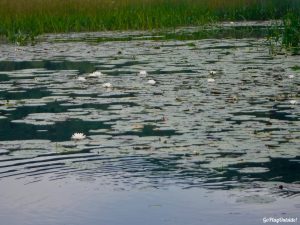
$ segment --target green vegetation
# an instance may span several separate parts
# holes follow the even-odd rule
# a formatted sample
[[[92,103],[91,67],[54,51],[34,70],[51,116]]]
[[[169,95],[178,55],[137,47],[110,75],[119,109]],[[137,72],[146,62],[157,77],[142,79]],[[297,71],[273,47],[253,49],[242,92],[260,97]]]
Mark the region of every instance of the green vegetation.
[[[274,54],[282,53],[283,51],[284,50],[293,54],[298,54],[300,50],[300,15],[292,12],[288,12],[283,18],[281,22],[280,23],[278,22],[273,25],[269,30],[269,34],[268,38],[270,46],[271,53]]]
[[[299,14],[289,13],[283,19],[284,26],[282,38],[282,44],[284,48],[296,54],[299,52],[300,48],[300,18]]]
[[[295,71],[299,71],[300,70],[300,66],[296,65],[290,68]]]
[[[299,17],[300,5],[300,0],[191,0],[63,0],[0,0],[0,36],[20,44],[28,42],[33,42],[35,37],[40,34],[47,33],[72,32],[114,30],[149,30],[165,28],[171,28],[183,26],[195,26],[207,24],[212,22],[225,21],[256,20],[279,19],[284,18],[284,24],[285,28],[281,42],[283,46],[290,49],[298,46],[300,40],[294,37],[295,33],[299,32]],[[271,32],[272,42],[282,34],[279,28],[275,33],[275,29]]]

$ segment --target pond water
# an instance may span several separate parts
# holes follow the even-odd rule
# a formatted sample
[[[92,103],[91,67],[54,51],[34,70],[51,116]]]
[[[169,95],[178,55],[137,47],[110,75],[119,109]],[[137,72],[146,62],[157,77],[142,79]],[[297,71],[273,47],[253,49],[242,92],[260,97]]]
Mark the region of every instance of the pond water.
[[[32,46],[0,45],[0,200],[0,219],[5,224],[207,224],[263,224],[263,218],[299,217],[300,200],[300,102],[299,95],[300,71],[295,70],[300,64],[300,56],[270,56],[264,39],[211,39],[187,41],[165,40],[144,40],[143,34],[131,41],[116,41],[98,42],[104,33],[52,35]],[[88,138],[78,141],[71,140],[71,135],[78,132],[84,133]],[[87,76],[94,71],[100,71],[104,74],[94,79]],[[143,69],[149,74],[145,76],[137,74]],[[111,88],[102,87],[107,82],[112,84]],[[147,82],[152,79],[157,82],[154,86]],[[122,37],[129,33],[113,33]],[[85,81],[77,78],[84,77]]]

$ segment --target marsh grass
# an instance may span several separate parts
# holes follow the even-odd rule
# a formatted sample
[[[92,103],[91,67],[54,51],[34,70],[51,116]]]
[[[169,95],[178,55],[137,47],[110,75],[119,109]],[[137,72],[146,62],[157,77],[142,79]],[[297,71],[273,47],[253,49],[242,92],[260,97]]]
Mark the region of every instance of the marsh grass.
[[[185,29],[185,28],[177,30],[178,29],[172,29],[154,30],[150,32],[146,32],[145,35],[140,34],[136,35],[113,35],[114,33],[110,35],[103,37],[95,37],[91,38],[90,36],[84,37],[68,37],[67,42],[88,42],[95,43],[104,42],[123,41],[146,40],[162,41],[163,40],[172,40],[189,41],[205,39],[213,38],[217,39],[222,38],[233,38],[237,39],[244,38],[265,38],[268,34],[268,30],[265,26],[260,27],[252,26],[232,26],[225,27],[219,24],[212,24],[208,25],[199,26],[193,30]],[[65,38],[61,38],[55,39],[55,38],[51,41],[58,42],[64,42],[67,40]],[[194,44],[188,44],[188,46],[193,47]]]
[[[184,26],[197,26],[201,27],[198,32],[188,33],[173,33],[171,32],[159,33],[161,39],[192,40],[206,38],[222,38],[227,37],[239,38],[251,36],[260,37],[268,37],[271,54],[277,54],[289,52],[295,54],[299,54],[300,36],[300,0],[182,0],[63,0],[0,0],[0,41],[7,40],[22,45],[30,43],[35,43],[36,36],[46,33],[78,32],[93,31],[122,30],[154,30],[166,28],[174,28]],[[283,23],[275,22],[266,34],[263,30],[255,30],[250,27],[246,28],[234,27],[230,29],[218,26],[216,22],[225,21],[266,20],[275,20],[281,19]],[[98,41],[108,41],[100,38]]]
[[[294,54],[298,54],[300,49],[300,16],[299,14],[289,13],[284,17],[283,22],[283,27],[284,27],[283,31],[282,40],[282,44],[284,47],[284,48],[288,50]]]
[[[300,15],[292,12],[288,12],[283,18],[281,22],[277,22],[272,25],[269,29],[268,39],[270,48],[270,53],[274,55],[279,54],[285,53],[299,54],[300,52]]]
[[[63,1],[59,0],[0,0],[0,35],[7,37],[9,40],[22,43],[33,40],[35,36],[45,33],[94,31],[113,30],[146,30],[174,27],[196,25],[201,25],[215,21],[232,20],[256,20],[277,19],[282,17],[288,11],[295,11],[300,9],[298,0],[189,0],[67,0]]]

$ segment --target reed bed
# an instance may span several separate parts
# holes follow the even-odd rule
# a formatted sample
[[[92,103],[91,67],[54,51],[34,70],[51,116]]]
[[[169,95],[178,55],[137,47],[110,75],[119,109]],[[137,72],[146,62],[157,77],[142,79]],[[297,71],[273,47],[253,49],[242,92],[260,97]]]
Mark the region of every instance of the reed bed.
[[[272,26],[269,29],[268,39],[271,53],[276,55],[276,54],[285,52],[286,53],[288,52],[294,54],[299,54],[300,52],[300,17],[299,13],[296,14],[292,12],[288,12],[282,19],[282,20],[281,24],[276,23]]]
[[[0,35],[4,36],[13,41],[17,40],[20,41],[32,39],[37,35],[45,33],[72,32],[92,31],[115,30],[147,30],[182,26],[201,25],[212,22],[228,20],[256,20],[277,19],[281,18],[289,12],[299,12],[300,8],[300,0],[196,0],[63,0],[0,0]]]

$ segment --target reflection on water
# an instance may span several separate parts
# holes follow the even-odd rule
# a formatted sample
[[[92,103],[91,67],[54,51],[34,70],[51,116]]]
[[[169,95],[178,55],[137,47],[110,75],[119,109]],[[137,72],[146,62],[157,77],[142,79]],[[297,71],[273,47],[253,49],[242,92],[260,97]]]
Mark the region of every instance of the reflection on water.
[[[71,224],[77,225],[110,224],[118,225],[131,224],[143,224],[147,225],[158,224],[170,225],[177,224],[187,224],[196,225],[200,223],[222,225],[243,224],[247,225],[262,224],[262,219],[272,217],[289,217],[296,218],[299,214],[299,204],[291,204],[291,199],[283,198],[277,198],[267,195],[266,190],[255,188],[243,195],[237,190],[231,190],[229,195],[224,191],[213,191],[196,188],[185,190],[172,187],[166,190],[162,188],[157,189],[151,186],[146,186],[142,189],[120,190],[118,186],[107,185],[102,177],[102,182],[98,184],[89,177],[75,179],[65,178],[58,180],[44,180],[20,186],[17,180],[7,180],[1,187],[1,203],[6,207],[0,207],[1,222],[5,224],[20,224],[29,225],[42,223],[46,225],[56,224],[60,225]],[[290,210],[292,205],[294,209]]]
[[[35,46],[16,47],[12,45],[1,45],[0,70],[0,171],[1,183],[10,178],[20,179],[26,184],[43,180],[63,180],[73,176],[81,180],[94,180],[106,178],[109,184],[125,188],[142,188],[146,186],[161,188],[172,184],[186,189],[201,187],[208,189],[257,188],[267,188],[279,196],[299,196],[300,190],[299,182],[300,158],[299,93],[300,73],[290,68],[300,63],[300,56],[286,56],[270,57],[262,41],[243,39],[239,40],[203,40],[190,42],[141,40],[126,42],[73,42],[63,41],[51,43],[43,41]],[[82,132],[89,137],[82,141],[71,141],[71,135],[76,132]],[[88,74],[97,70],[101,71],[104,75],[98,78],[88,78]],[[145,78],[138,75],[139,70],[147,70],[148,74]],[[105,88],[101,85],[109,81],[114,88]],[[147,83],[150,78],[157,82],[154,86]],[[85,82],[76,79],[80,76],[87,77]],[[283,184],[284,190],[277,189],[279,184]],[[291,104],[290,100],[297,100],[297,104]],[[209,74],[212,69],[217,74]],[[215,82],[208,82],[212,77]]]

